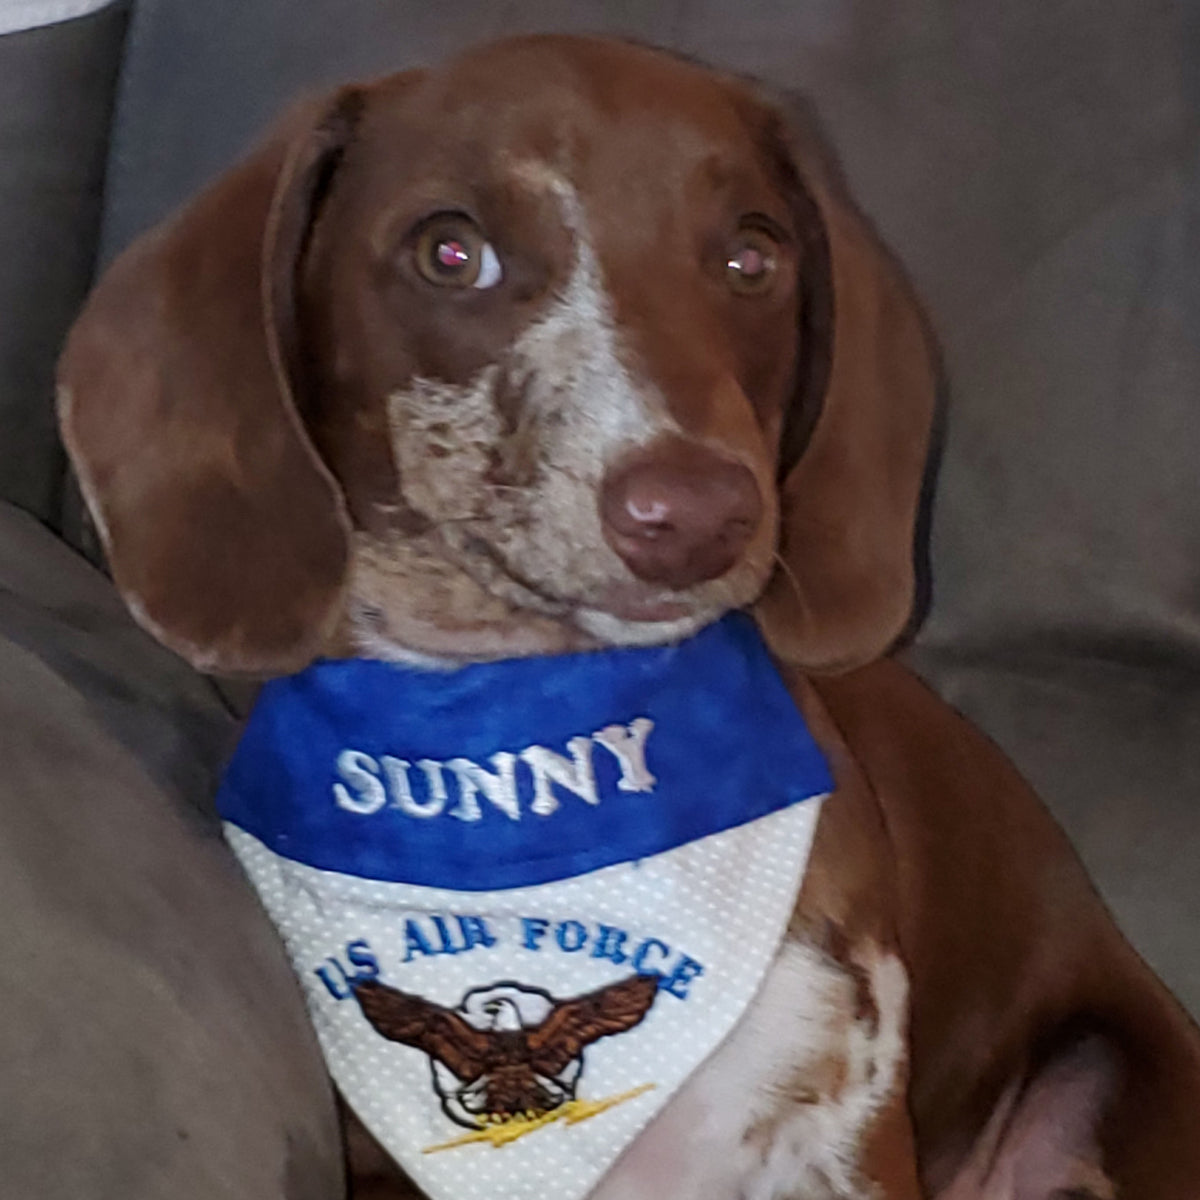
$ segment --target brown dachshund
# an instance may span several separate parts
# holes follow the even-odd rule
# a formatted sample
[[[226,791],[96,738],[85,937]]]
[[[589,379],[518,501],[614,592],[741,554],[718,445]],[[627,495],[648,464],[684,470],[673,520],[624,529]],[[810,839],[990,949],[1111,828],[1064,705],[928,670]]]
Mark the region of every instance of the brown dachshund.
[[[144,626],[202,670],[285,674],[324,654],[454,662],[678,640],[734,608],[751,608],[839,782],[821,817],[809,871],[785,942],[744,1022],[649,1125],[593,1194],[597,1200],[916,1200],[1193,1200],[1200,1192],[1200,1033],[1119,934],[1060,831],[999,751],[886,655],[914,603],[913,536],[935,392],[935,363],[915,301],[812,137],[757,87],[642,46],[545,36],[486,46],[443,67],[344,88],[293,113],[259,151],[123,255],[101,281],[71,336],[60,371],[64,434],[121,590]],[[363,1195],[416,1195],[380,1164],[357,1168]]]

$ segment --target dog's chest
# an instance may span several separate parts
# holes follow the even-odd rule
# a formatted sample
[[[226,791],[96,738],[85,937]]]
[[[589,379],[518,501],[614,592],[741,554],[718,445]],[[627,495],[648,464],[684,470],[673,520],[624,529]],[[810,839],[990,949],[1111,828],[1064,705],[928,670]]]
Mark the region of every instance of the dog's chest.
[[[790,941],[781,949],[757,996],[734,1031],[622,1157],[592,1195],[591,1200],[853,1200],[867,1200],[877,1193],[860,1173],[859,1163],[875,1122],[904,1076],[907,978],[901,962],[879,951],[849,971],[807,944]]]

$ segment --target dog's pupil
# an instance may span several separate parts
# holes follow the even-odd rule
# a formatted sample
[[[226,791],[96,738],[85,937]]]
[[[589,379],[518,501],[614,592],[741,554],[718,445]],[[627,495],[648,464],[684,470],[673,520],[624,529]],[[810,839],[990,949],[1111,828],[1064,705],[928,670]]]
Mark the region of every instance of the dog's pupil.
[[[766,268],[766,258],[758,249],[748,247],[741,250],[729,263],[732,268],[744,276],[753,278],[762,274]]]
[[[452,239],[447,239],[438,243],[436,250],[437,261],[439,266],[449,272],[459,271],[470,264],[470,252],[462,242]]]

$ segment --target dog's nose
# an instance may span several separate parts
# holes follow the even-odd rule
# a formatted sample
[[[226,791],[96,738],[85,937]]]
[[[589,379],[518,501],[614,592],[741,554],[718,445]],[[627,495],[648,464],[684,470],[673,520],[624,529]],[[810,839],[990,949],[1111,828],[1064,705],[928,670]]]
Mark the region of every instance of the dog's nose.
[[[759,525],[764,505],[755,478],[747,467],[697,443],[675,438],[637,453],[610,470],[603,483],[599,501],[604,537],[637,578],[677,590],[721,576],[737,562]]]

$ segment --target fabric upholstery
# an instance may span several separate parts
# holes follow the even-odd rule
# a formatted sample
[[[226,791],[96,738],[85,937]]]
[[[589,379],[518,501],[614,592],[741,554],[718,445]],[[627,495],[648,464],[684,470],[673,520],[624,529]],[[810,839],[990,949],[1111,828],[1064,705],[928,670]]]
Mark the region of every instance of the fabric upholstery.
[[[91,281],[111,116],[129,8],[120,1],[82,18],[0,35],[0,496],[48,519],[57,520],[63,486],[64,461],[57,438],[53,413],[53,370],[61,340]],[[8,18],[47,18],[72,6],[18,4],[19,13],[0,10],[0,29]]]
[[[220,838],[210,797],[236,726],[207,684],[135,628],[108,582],[27,516],[0,506],[0,756],[5,765],[0,801],[0,983],[5,999],[0,1035],[0,1126],[5,1194],[37,1200],[171,1197],[328,1200],[338,1194],[340,1169],[330,1093],[295,982],[271,927]]]

